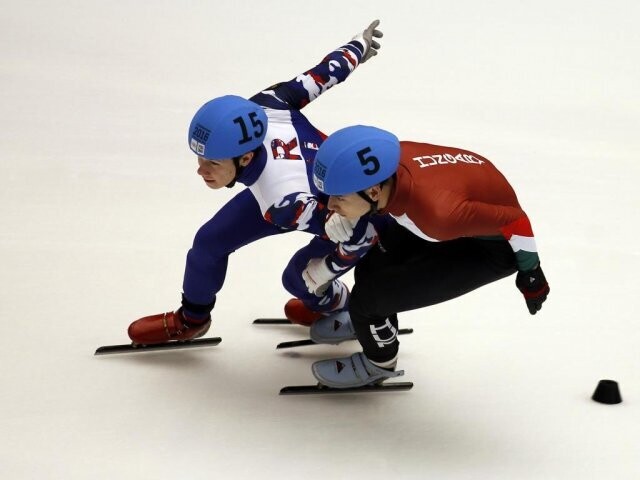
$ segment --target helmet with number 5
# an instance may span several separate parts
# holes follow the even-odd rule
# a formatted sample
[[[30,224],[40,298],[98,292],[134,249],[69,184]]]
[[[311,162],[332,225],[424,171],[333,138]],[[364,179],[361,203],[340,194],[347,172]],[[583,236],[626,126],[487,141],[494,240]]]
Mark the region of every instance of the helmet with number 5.
[[[190,124],[188,140],[191,151],[208,160],[227,159],[240,156],[259,147],[265,138],[268,122],[267,117],[263,109],[257,104],[238,96],[229,95],[216,98],[206,103],[197,111]]]
[[[328,195],[344,195],[359,192],[378,184],[392,176],[398,168],[400,157],[400,144],[398,138],[391,133],[376,127],[357,125],[340,129],[328,137],[320,147],[314,160],[313,179],[314,183],[319,190]]]

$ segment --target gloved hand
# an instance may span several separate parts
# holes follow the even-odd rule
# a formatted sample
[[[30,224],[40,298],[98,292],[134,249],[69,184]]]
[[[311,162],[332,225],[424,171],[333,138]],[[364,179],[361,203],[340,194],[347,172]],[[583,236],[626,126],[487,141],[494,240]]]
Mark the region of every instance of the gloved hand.
[[[523,293],[530,314],[535,315],[541,308],[543,303],[545,302],[550,291],[549,285],[539,264],[533,270],[526,272],[519,271],[516,278],[516,286]]]
[[[353,234],[353,229],[360,219],[351,220],[335,212],[331,212],[327,218],[325,224],[325,232],[331,241],[335,243],[347,242]]]
[[[326,256],[324,257],[311,259],[302,273],[302,277],[310,293],[321,296],[328,284],[335,276],[335,275],[328,267],[326,263]]]
[[[366,51],[360,63],[364,63],[372,57],[378,54],[378,51],[381,47],[379,43],[372,38],[379,38],[383,37],[383,33],[379,30],[376,29],[380,22],[379,20],[375,20],[360,34],[353,38],[358,39],[363,38],[366,44]]]

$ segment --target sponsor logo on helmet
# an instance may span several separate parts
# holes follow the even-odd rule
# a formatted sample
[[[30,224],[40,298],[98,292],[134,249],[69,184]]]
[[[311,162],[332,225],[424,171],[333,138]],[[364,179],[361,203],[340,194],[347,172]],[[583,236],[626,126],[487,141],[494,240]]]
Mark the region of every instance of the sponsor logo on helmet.
[[[313,181],[316,187],[322,191],[324,190],[324,178],[326,174],[326,166],[316,159],[314,168],[313,177]]]
[[[195,126],[193,134],[193,138],[202,143],[206,143],[208,140],[210,134],[210,130],[198,123]]]
[[[193,151],[199,155],[204,155],[205,149],[205,145],[199,142],[194,138],[192,138],[190,144],[190,146]]]
[[[324,180],[326,173],[327,168],[326,167],[322,162],[316,159],[315,165],[314,168],[314,176],[318,177],[319,180]]]
[[[313,180],[314,184],[320,191],[324,191],[324,182],[321,180],[314,174],[313,176]]]

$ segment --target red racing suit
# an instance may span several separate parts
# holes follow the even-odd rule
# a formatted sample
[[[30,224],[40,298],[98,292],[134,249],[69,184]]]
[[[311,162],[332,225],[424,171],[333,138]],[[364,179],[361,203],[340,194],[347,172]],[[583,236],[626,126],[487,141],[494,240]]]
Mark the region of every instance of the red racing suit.
[[[401,145],[401,157],[396,180],[386,207],[381,213],[389,213],[402,225],[420,237],[432,241],[442,241],[465,237],[503,236],[508,242],[515,253],[519,271],[528,271],[536,267],[539,261],[534,237],[528,217],[521,207],[513,189],[506,179],[490,161],[478,154],[462,149],[415,142],[403,141]]]
[[[434,305],[455,298],[520,271],[529,273],[538,267],[539,261],[534,238],[528,217],[521,207],[513,189],[505,178],[490,161],[478,154],[458,148],[411,142],[401,142],[401,158],[387,203],[381,212],[392,215],[399,223],[380,235],[379,248],[371,249],[355,267],[355,281],[350,298],[349,311],[355,332],[366,357],[382,366],[392,365],[398,354],[398,313]]]

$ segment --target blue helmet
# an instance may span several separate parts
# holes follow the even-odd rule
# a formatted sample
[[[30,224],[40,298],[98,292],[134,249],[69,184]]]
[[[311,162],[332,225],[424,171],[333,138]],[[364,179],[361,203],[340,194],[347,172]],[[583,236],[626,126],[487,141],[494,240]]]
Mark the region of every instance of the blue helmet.
[[[313,179],[314,183],[319,190],[328,195],[343,195],[359,192],[380,183],[393,175],[398,168],[400,157],[400,144],[398,138],[390,132],[369,126],[356,125],[340,129],[328,137],[320,147],[314,160]]]
[[[197,111],[190,124],[188,139],[191,150],[198,155],[207,159],[227,159],[239,156],[255,149],[261,145],[265,137],[268,124],[267,116],[262,108],[257,104],[238,96],[229,95],[216,98],[206,103]]]

